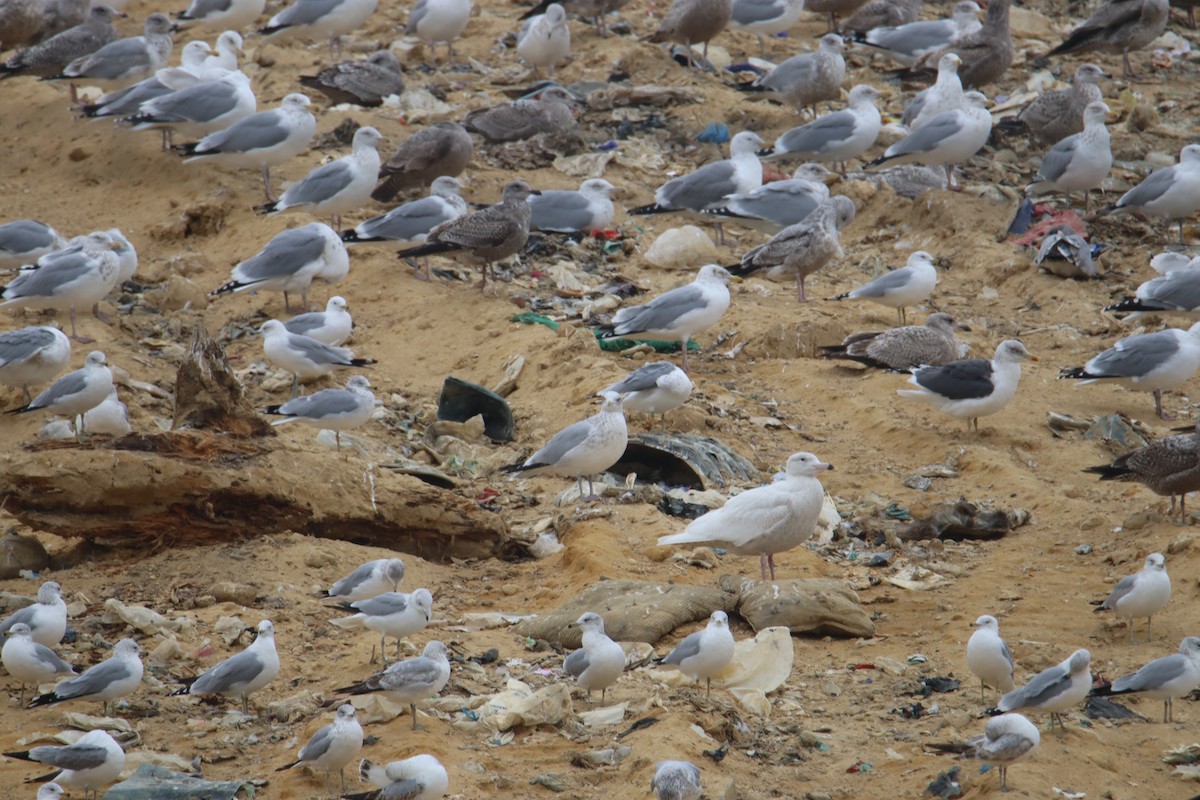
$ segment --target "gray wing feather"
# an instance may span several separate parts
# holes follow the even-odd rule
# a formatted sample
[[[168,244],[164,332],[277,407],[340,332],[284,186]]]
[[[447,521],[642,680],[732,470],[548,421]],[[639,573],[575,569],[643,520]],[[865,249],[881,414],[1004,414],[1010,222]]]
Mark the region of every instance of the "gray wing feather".
[[[206,122],[216,119],[234,108],[237,103],[238,88],[224,80],[194,85],[152,100],[143,107],[149,122],[169,123],[174,122]]]
[[[1181,676],[1188,668],[1188,660],[1186,656],[1177,653],[1166,657],[1160,658],[1150,662],[1133,674],[1121,677],[1115,680],[1112,685],[1112,691],[1117,692],[1133,692],[1153,690],[1161,688],[1167,683]]]
[[[276,110],[270,110],[246,118],[225,129],[205,137],[196,148],[196,155],[221,152],[228,153],[240,153],[272,147],[287,138],[289,132],[283,122],[282,114]]]
[[[584,649],[581,648],[568,655],[564,661],[564,671],[571,676],[577,678],[591,665]]]
[[[1027,684],[1003,696],[998,707],[1004,710],[1015,710],[1039,705],[1059,695],[1071,685],[1071,675],[1066,669],[1056,666],[1040,673]]]
[[[108,660],[92,667],[79,676],[62,682],[55,687],[54,693],[58,698],[67,699],[87,696],[101,692],[112,683],[129,678],[132,674],[129,666],[123,662],[115,660]]]
[[[428,12],[428,4],[427,0],[419,0],[410,13],[406,27],[406,33],[412,35],[416,33],[416,29],[418,25]]]
[[[51,405],[65,398],[83,391],[87,384],[85,376],[77,371],[64,376],[53,384],[45,391],[38,395],[31,403],[33,407],[38,408]]]
[[[929,152],[935,149],[946,139],[958,133],[962,128],[961,120],[956,112],[947,112],[937,115],[908,136],[888,149],[887,155],[892,156]]]
[[[293,274],[303,267],[319,258],[325,250],[325,239],[320,233],[312,228],[306,226],[283,232],[270,241],[259,253],[238,265],[234,271],[234,277],[243,282],[252,283]]]
[[[299,0],[294,5],[286,9],[278,15],[273,25],[278,26],[309,25],[332,13],[336,8],[343,4],[344,0]]]
[[[437,682],[440,676],[439,665],[431,659],[424,657],[418,657],[394,664],[382,673],[379,680],[379,688],[385,691],[390,689],[403,690],[424,685],[431,685]]]
[[[1121,579],[1115,586],[1111,593],[1102,604],[1101,608],[1115,609],[1117,603],[1134,588],[1137,576],[1131,575]]]
[[[732,161],[724,160],[704,165],[694,172],[674,179],[661,186],[656,193],[656,200],[659,204],[669,208],[698,211],[721,203],[725,196],[737,191],[736,170]]]
[[[188,19],[201,19],[210,15],[226,11],[232,6],[232,0],[193,0],[185,13],[184,17]]]
[[[1002,639],[1000,642],[1001,647],[1001,651],[1004,657],[1011,668],[1013,665],[1013,661],[1011,653],[1006,643]]]
[[[986,759],[991,759],[1008,762],[1016,759],[1033,748],[1035,744],[1032,740],[1022,735],[1013,733],[1006,733],[993,740],[986,740],[978,745],[979,754]]]
[[[352,182],[354,177],[352,165],[343,159],[317,168],[302,180],[288,189],[281,198],[282,203],[289,206],[308,204],[316,204],[326,201],[341,191]]]
[[[384,616],[401,613],[408,607],[408,597],[402,594],[393,592],[389,592],[372,598],[361,600],[351,604],[352,608],[370,616]]]
[[[0,251],[6,251],[16,253],[25,253],[36,249],[51,246],[54,242],[54,238],[49,229],[43,224],[30,220],[19,220],[8,224],[0,225]]]
[[[32,748],[29,752],[30,758],[45,764],[68,770],[83,770],[92,769],[101,765],[107,760],[108,752],[104,747],[86,744],[76,744],[67,746],[43,746]]]
[[[73,667],[58,656],[52,649],[34,641],[33,654],[36,660],[48,667],[53,669],[57,672],[64,671],[73,671]]]
[[[588,199],[576,191],[544,191],[540,196],[533,196],[528,199],[531,210],[531,228],[547,231],[564,232],[573,232],[585,230],[591,223],[593,216]]]
[[[334,724],[327,724],[318,730],[298,753],[298,761],[314,761],[326,753],[334,739]]]
[[[878,29],[868,33],[867,40],[870,44],[899,53],[911,55],[939,48],[948,44],[955,30],[954,23],[943,20],[912,23],[896,28]]]
[[[913,276],[908,270],[902,269],[886,273],[867,284],[853,291],[854,296],[860,298],[873,298],[885,296],[888,292],[893,292],[905,286],[911,281]]]
[[[447,211],[445,202],[441,198],[428,197],[399,206],[382,216],[368,220],[359,225],[358,234],[365,237],[378,237],[406,241],[428,233],[435,226],[453,218]]]
[[[786,91],[795,84],[811,81],[816,76],[817,62],[813,54],[807,54],[789,59],[781,64],[759,81],[760,85],[769,89],[780,91]]]
[[[585,420],[573,424],[565,428],[555,435],[546,445],[530,457],[526,463],[531,467],[538,465],[553,465],[559,462],[566,454],[584,441],[591,434],[591,424]]]
[[[55,261],[53,266],[44,266],[38,269],[21,272],[7,287],[10,298],[21,297],[42,297],[55,295],[65,286],[92,272],[96,266],[95,260],[88,254],[82,251],[77,251]]]
[[[24,623],[32,627],[31,623],[36,611],[36,603],[21,609],[15,612],[6,619],[0,625],[0,635],[6,634],[9,629],[18,623]]]
[[[1179,351],[1179,344],[1173,333],[1164,331],[1140,336],[1126,340],[1115,347],[1100,354],[1087,363],[1085,368],[1089,373],[1114,377],[1141,377],[1160,367]]]
[[[781,16],[784,8],[777,0],[741,0],[733,5],[732,21],[738,24],[745,25],[773,20]]]
[[[614,316],[616,335],[634,334],[645,331],[658,331],[670,328],[683,315],[697,310],[706,306],[703,291],[694,285],[688,285],[670,291],[656,298],[648,304],[623,309]]]
[[[1072,161],[1078,148],[1078,141],[1077,136],[1071,136],[1057,143],[1045,154],[1038,176],[1041,180],[1056,181],[1064,174]]]
[[[820,118],[806,125],[791,129],[782,135],[777,142],[777,148],[781,146],[788,152],[819,153],[826,149],[832,144],[844,141],[852,135],[857,119],[854,114],[847,111],[838,111]]]
[[[305,357],[317,364],[337,364],[350,365],[351,351],[345,348],[331,346],[310,338],[291,335],[289,339],[289,347],[301,351]]]
[[[320,390],[321,391],[309,396],[299,397],[284,404],[279,409],[279,414],[316,419],[321,419],[354,412],[359,408],[359,397],[352,392],[341,389]]]
[[[48,331],[40,329],[11,331],[0,335],[0,367],[25,361],[42,349],[53,343],[56,337]]]
[[[684,660],[693,657],[699,653],[701,640],[702,630],[690,635],[680,642],[660,663],[670,665],[678,665]]]
[[[425,788],[423,784],[413,779],[405,779],[390,784],[380,792],[380,796],[381,800],[416,800],[421,794]]]
[[[1176,177],[1176,167],[1169,167],[1153,173],[1119,199],[1115,205],[1119,208],[1136,208],[1152,202],[1158,199],[1174,184]]]
[[[827,194],[808,186],[802,186],[797,182],[785,187],[776,187],[772,184],[768,184],[769,189],[753,192],[729,201],[728,208],[736,213],[768,220],[786,226],[798,223],[812,213]]]
[[[1144,299],[1156,301],[1184,310],[1200,309],[1200,270],[1180,270],[1161,277],[1152,279],[1138,288],[1138,296]]]
[[[325,312],[309,312],[295,316],[284,323],[286,330],[290,333],[308,336],[310,331],[323,327],[325,324]]]
[[[359,586],[371,578],[375,570],[377,562],[373,561],[359,566],[348,575],[335,583],[330,590],[330,596],[342,596],[350,594]]]
[[[95,53],[85,57],[80,63],[69,65],[64,73],[70,76],[83,76],[101,79],[109,79],[118,78],[130,70],[142,67],[147,67],[151,64],[146,41],[141,37],[133,37],[109,43]]]
[[[255,651],[243,651],[222,662],[213,668],[201,674],[190,687],[190,694],[223,693],[230,692],[236,687],[244,685],[262,673],[263,665]]]
[[[667,362],[655,362],[641,367],[618,382],[611,385],[605,390],[620,393],[626,393],[656,388],[659,380],[675,370],[674,364]]]

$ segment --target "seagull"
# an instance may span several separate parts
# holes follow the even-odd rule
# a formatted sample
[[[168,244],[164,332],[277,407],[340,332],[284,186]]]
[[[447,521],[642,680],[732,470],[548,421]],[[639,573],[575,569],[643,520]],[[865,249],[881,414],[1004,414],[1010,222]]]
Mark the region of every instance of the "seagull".
[[[260,213],[272,215],[291,210],[303,210],[316,216],[331,215],[334,229],[339,228],[341,214],[356,210],[370,200],[371,191],[379,177],[380,159],[376,148],[383,136],[374,127],[364,126],[356,131],[353,139],[352,154],[315,168],[305,178],[289,187],[278,200],[255,208]]]
[[[1001,792],[1007,791],[1007,770],[1009,766],[1035,750],[1040,743],[1040,734],[1036,726],[1021,714],[1011,713],[994,717],[986,723],[984,734],[959,743],[933,745],[934,749],[944,752],[959,753],[961,758],[972,758],[989,766],[997,766],[999,771]]]
[[[730,303],[728,285],[731,275],[725,268],[711,264],[701,268],[694,282],[668,291],[645,304],[622,308],[612,317],[612,331],[605,331],[601,338],[630,338],[644,340],[679,341],[683,355],[681,364],[686,373],[688,362],[688,342],[697,334],[715,325],[725,313]]]
[[[269,40],[282,40],[295,36],[316,38],[329,37],[331,54],[341,49],[340,38],[362,26],[377,8],[377,0],[295,0],[295,2],[271,18],[265,26],[257,32]]]
[[[924,122],[905,138],[889,146],[883,155],[870,162],[869,166],[874,167],[889,163],[915,163],[943,166],[946,172],[948,189],[960,191],[962,187],[954,180],[954,166],[968,160],[983,148],[991,131],[991,116],[986,109],[987,98],[981,93],[973,91],[963,95],[964,105],[960,109],[938,113]],[[1008,0],[994,0],[998,3]]]
[[[390,202],[401,189],[429,185],[441,177],[453,178],[461,174],[472,159],[474,148],[473,141],[464,127],[456,122],[440,122],[423,128],[412,134],[380,168],[380,180],[371,197],[380,202]]]
[[[679,407],[689,399],[694,387],[686,372],[668,360],[645,364],[619,381],[603,389],[598,395],[610,392],[620,394],[624,410],[651,415],[663,415],[665,428],[665,413]]]
[[[347,244],[392,241],[423,243],[432,229],[443,223],[456,219],[468,213],[467,203],[459,194],[463,185],[458,178],[447,175],[436,178],[430,188],[430,195],[395,207],[385,214],[368,219],[352,229],[343,231],[340,236]]]
[[[789,130],[777,138],[773,147],[758,154],[772,160],[795,157],[813,161],[841,163],[844,174],[846,161],[859,156],[874,145],[881,129],[882,121],[876,102],[880,95],[874,87],[860,83],[850,90],[848,109],[821,116],[807,124]]]
[[[1157,415],[1162,419],[1173,418],[1162,407],[1162,391],[1176,389],[1185,384],[1200,367],[1200,321],[1186,330],[1168,329],[1152,333],[1132,335],[1119,341],[1111,348],[1092,358],[1082,367],[1069,368],[1062,371],[1059,378],[1079,380],[1078,386],[1100,381],[1109,382],[1153,393]]]
[[[536,15],[524,21],[517,35],[516,50],[521,59],[532,68],[534,76],[540,76],[542,67],[546,69],[549,77],[553,78],[556,66],[567,59],[570,54],[570,31],[567,25],[565,8],[557,3],[551,3],[543,14]]]
[[[940,312],[930,315],[923,326],[905,326],[881,332],[864,332],[851,334],[839,345],[819,347],[819,358],[852,360],[872,368],[908,372],[922,366],[944,364],[963,357],[967,347],[955,338],[955,330],[970,331],[969,327],[958,322],[948,314]]]
[[[911,67],[925,56],[952,45],[955,41],[980,29],[981,25],[977,17],[981,7],[971,0],[965,0],[955,5],[951,17],[933,20],[914,20],[900,25],[879,27],[851,33],[853,43],[876,49],[883,53],[902,66]]]
[[[567,11],[592,21],[601,37],[608,37],[608,30],[604,20],[606,16],[621,9],[627,4],[628,0],[565,0],[562,4]],[[541,0],[518,18],[524,20],[539,14],[544,14],[552,0]]]
[[[365,107],[379,107],[387,97],[402,95],[404,88],[403,70],[399,62],[390,50],[384,49],[371,54],[366,61],[344,61],[324,69],[314,76],[300,76],[299,81],[303,85],[324,93],[334,104],[349,103]]]
[[[1137,481],[1158,495],[1171,497],[1170,514],[1174,515],[1176,495],[1179,497],[1180,515],[1179,524],[1186,524],[1186,493],[1200,490],[1200,422],[1195,431],[1162,437],[1143,447],[1122,455],[1110,464],[1085,468],[1085,472],[1101,475],[1099,480]]]
[[[815,531],[823,505],[825,493],[817,475],[834,467],[811,453],[798,451],[788,458],[783,479],[745,491],[730,498],[724,505],[697,518],[680,533],[658,538],[658,545],[707,544],[719,547],[740,555],[759,555],[762,580],[775,580],[774,555],[797,547],[810,539]]]
[[[62,236],[49,225],[35,220],[23,219],[0,224],[0,269],[10,269],[35,262],[42,256],[61,249],[66,246],[66,242]]]
[[[41,384],[53,378],[69,363],[71,347],[69,338],[57,328],[50,326],[32,326],[16,330],[0,333],[0,384],[12,387],[21,387],[26,404],[32,399],[28,386]]]
[[[964,359],[937,366],[924,366],[914,370],[908,382],[919,388],[898,390],[898,395],[920,399],[955,417],[966,419],[968,431],[973,427],[978,434],[978,418],[1000,411],[1016,393],[1020,377],[1020,360],[1036,360],[1018,340],[1005,340],[997,347],[993,359]]]
[[[116,780],[125,765],[125,754],[120,745],[107,731],[96,729],[84,734],[72,744],[63,746],[39,746],[26,751],[3,753],[8,757],[49,765],[61,771],[50,777],[55,783],[69,789],[78,789],[98,795],[99,789]]]
[[[360,627],[380,633],[380,647],[382,664],[387,667],[385,643],[388,636],[396,639],[398,660],[400,656],[401,640],[425,629],[431,620],[433,598],[428,589],[420,588],[411,593],[386,592],[371,598],[340,604],[338,608],[353,612],[351,616],[331,620],[333,625],[346,629]]]
[[[335,582],[331,588],[325,592],[325,597],[346,602],[352,602],[373,597],[388,591],[397,591],[405,573],[405,566],[402,560],[398,558],[371,560],[359,566],[348,575]]]
[[[144,669],[140,657],[141,648],[134,639],[126,638],[119,641],[114,647],[110,658],[91,667],[78,676],[61,681],[52,691],[38,696],[30,704],[30,708],[76,699],[88,699],[102,702],[105,715],[109,712],[110,702],[120,699],[134,692],[140,684]]]
[[[46,647],[52,647],[59,644],[65,635],[67,624],[67,606],[62,598],[60,585],[54,581],[46,581],[39,588],[36,602],[18,610],[0,622],[0,636],[4,635],[18,624],[24,624],[30,628],[33,642]]]
[[[675,42],[685,46],[688,67],[698,68],[693,53],[693,45],[702,44],[702,57],[707,63],[708,51],[708,42],[722,32],[731,21],[732,13],[732,0],[672,0],[657,29],[649,38],[649,42]]]
[[[964,107],[964,92],[958,70],[962,62],[958,55],[952,52],[939,57],[935,82],[931,87],[918,93],[905,105],[901,121],[910,131],[914,131],[926,122],[941,113],[954,111]]]
[[[250,85],[250,78],[241,71],[226,71],[214,80],[198,82],[183,86],[177,90],[143,102],[135,113],[123,118],[122,123],[132,126],[134,130],[164,130],[169,145],[175,134],[202,137],[220,130],[254,114],[257,107],[257,101]]]
[[[1051,715],[1051,730],[1056,719],[1065,732],[1061,714],[1084,701],[1091,687],[1092,681],[1090,670],[1091,656],[1087,649],[1079,649],[1064,661],[1039,673],[1025,685],[1005,694],[997,704],[995,712],[1007,712],[1031,709],[1048,711]]]
[[[257,627],[257,637],[248,647],[195,677],[186,681],[186,686],[171,693],[170,696],[191,695],[221,695],[227,697],[241,697],[243,714],[249,714],[249,695],[265,687],[280,673],[280,663],[275,644],[273,624],[268,620],[261,620]]]
[[[924,56],[915,66],[919,71],[927,64],[937,63],[943,55],[952,52],[961,58],[962,64],[958,74],[965,88],[978,88],[1001,79],[1011,64],[1015,56],[1010,27],[1010,0],[993,0],[987,4],[987,11],[982,25],[979,29],[956,38],[953,42],[939,50]]]
[[[92,53],[79,57],[66,66],[59,75],[51,76],[50,79],[88,80],[113,84],[120,88],[133,84],[153,74],[168,61],[172,48],[171,31],[175,29],[169,17],[161,13],[153,13],[145,20],[143,35],[121,39],[109,43]]]
[[[347,703],[338,707],[333,722],[320,728],[298,752],[296,760],[276,769],[278,773],[301,765],[325,772],[327,792],[332,793],[329,774],[336,769],[339,773],[342,793],[346,791],[344,768],[360,754],[364,739],[363,730],[356,717],[355,707]]]
[[[747,193],[727,195],[721,207],[705,209],[701,213],[706,217],[711,216],[756,229],[771,236],[785,228],[801,222],[819,206],[830,199],[829,189],[823,180],[832,173],[820,164],[802,164],[796,170],[792,178],[765,183]]]
[[[104,352],[94,351],[87,355],[84,366],[59,378],[47,389],[25,405],[5,412],[11,414],[25,413],[44,409],[63,414],[71,418],[83,414],[105,401],[112,388],[112,373],[106,363]],[[87,431],[81,426],[82,433]]]
[[[815,118],[817,104],[822,101],[830,101],[837,98],[845,78],[844,43],[842,37],[834,33],[828,33],[821,38],[816,52],[796,55],[780,63],[770,72],[755,81],[754,86],[773,92],[781,97],[783,101],[801,111],[805,108],[810,108]]]
[[[51,782],[43,785],[39,788],[36,796],[36,800],[60,800],[65,791],[59,784]]]
[[[1000,637],[998,622],[992,615],[982,615],[974,623],[976,629],[968,641],[966,649],[966,656],[968,667],[981,681],[981,703],[984,698],[984,687],[991,687],[1002,693],[1011,692],[1015,687],[1013,678],[1014,668],[1011,654],[1004,640]]]
[[[265,9],[265,0],[191,0],[187,9],[177,14],[175,19],[178,24],[196,23],[206,28],[221,30],[242,30],[252,25]]]
[[[283,324],[289,333],[305,335],[332,346],[339,346],[348,339],[353,329],[353,321],[348,309],[348,305],[343,297],[336,295],[330,298],[324,311],[304,313],[293,317]]]
[[[1131,312],[1122,321],[1131,322],[1149,314],[1178,313],[1193,316],[1200,315],[1200,269],[1191,268],[1185,257],[1180,257],[1179,261],[1184,261],[1180,268],[1170,269],[1162,274],[1139,285],[1134,297],[1127,297],[1118,303],[1105,307],[1104,311]],[[1151,263],[1173,263],[1174,259],[1162,260],[1164,256],[1176,256],[1180,254],[1159,254]]]
[[[872,281],[852,291],[834,296],[830,300],[853,299],[865,299],[879,304],[896,308],[900,325],[907,325],[905,307],[928,299],[936,286],[938,275],[930,254],[924,251],[916,251],[910,255],[905,267],[886,273]]]
[[[16,53],[0,66],[0,80],[26,74],[44,77],[50,77],[62,71],[66,66],[77,58],[91,54],[117,38],[113,22],[118,13],[107,5],[98,4],[91,7],[85,21],[25,50]]]
[[[447,44],[447,59],[454,56],[453,43],[465,30],[473,9],[470,0],[417,0],[409,15],[405,30],[407,36],[415,36],[427,45],[436,62],[436,45],[443,42]]]
[[[360,779],[377,785],[382,790],[343,796],[349,800],[434,800],[445,796],[449,788],[449,777],[447,771],[433,755],[422,754],[405,759],[391,762],[386,765],[377,765],[365,758],[360,764]]]
[[[231,280],[209,294],[213,296],[230,292],[269,290],[283,292],[285,301],[285,309],[290,311],[289,293],[300,292],[303,307],[308,308],[307,294],[313,280],[319,278],[333,285],[349,274],[349,256],[339,236],[326,224],[314,222],[301,227],[285,230],[276,236],[255,255],[235,266],[231,273]]]
[[[446,645],[438,640],[432,640],[425,646],[422,655],[393,663],[383,671],[372,675],[359,683],[333,691],[358,695],[380,692],[395,702],[409,704],[415,730],[419,729],[416,712],[416,703],[439,693],[449,680],[450,670]]]
[[[761,55],[765,58],[765,37],[787,32],[798,22],[805,6],[805,0],[732,0],[730,27],[757,35]]]
[[[104,401],[86,412],[82,416],[82,427],[92,434],[110,435],[116,437],[128,435],[132,430],[129,420],[127,406],[119,400],[115,385],[110,390]]]
[[[1163,703],[1163,723],[1173,722],[1173,699],[1186,697],[1200,686],[1200,637],[1189,636],[1183,639],[1177,653],[1151,661],[1134,673],[1117,678],[1109,687],[1094,691],[1094,694],[1108,696],[1128,694],[1143,694],[1152,699],[1161,699]]]
[[[24,688],[26,684],[38,685],[49,681],[59,675],[75,675],[74,667],[61,659],[50,647],[34,641],[32,629],[27,623],[17,622],[8,629],[8,638],[0,651],[0,659],[8,673],[21,684],[21,702],[24,702]]]
[[[1095,614],[1111,609],[1128,619],[1130,644],[1134,644],[1134,619],[1140,617],[1147,618],[1147,642],[1150,637],[1150,626],[1153,614],[1165,608],[1171,597],[1171,582],[1165,568],[1165,559],[1160,553],[1152,553],[1146,557],[1142,570],[1119,581],[1107,598],[1096,607]]]
[[[696,765],[687,761],[666,760],[658,763],[650,786],[658,800],[701,800],[701,773]]]
[[[272,422],[273,427],[296,421],[303,422],[320,428],[334,431],[337,448],[340,452],[340,431],[360,427],[370,420],[377,400],[370,389],[369,379],[359,374],[350,378],[345,389],[325,389],[304,397],[296,397],[281,405],[268,406],[263,413],[283,416],[283,419]]]
[[[858,33],[882,26],[899,26],[914,21],[920,13],[922,0],[871,0],[859,8],[853,15],[844,22],[842,28],[844,32]]]
[[[1026,106],[1014,117],[1003,118],[996,125],[1003,130],[1027,131],[1045,144],[1053,144],[1084,129],[1084,111],[1089,104],[1103,100],[1103,93],[1098,84],[1101,80],[1111,79],[1112,75],[1095,64],[1085,63],[1076,69],[1070,87],[1045,91]]]
[[[618,189],[604,179],[593,178],[583,181],[577,191],[565,190],[543,190],[539,195],[530,197],[531,218],[530,230],[572,234],[606,230],[614,217],[614,209],[611,196]]]
[[[1085,211],[1090,211],[1090,190],[1099,189],[1108,175],[1112,165],[1111,139],[1105,123],[1110,109],[1104,102],[1096,102],[1088,105],[1084,112],[1084,128],[1082,132],[1069,136],[1055,144],[1044,156],[1035,182],[1026,187],[1026,192],[1035,196],[1055,192],[1064,192],[1069,197],[1071,191],[1083,191],[1085,195]]]
[[[1169,0],[1109,0],[1097,8],[1088,20],[1071,32],[1063,42],[1048,52],[1048,56],[1095,50],[1122,54],[1125,78],[1135,77],[1129,59],[1129,52],[1147,47],[1164,32],[1169,18]]]
[[[504,472],[520,472],[530,476],[546,474],[577,479],[580,499],[596,499],[592,477],[613,467],[625,452],[628,440],[627,429],[620,396],[614,392],[604,392],[600,411],[587,419],[572,424],[555,434],[548,443],[522,463],[503,467]],[[587,477],[589,494],[583,495],[583,481]]]
[[[586,612],[568,626],[582,629],[582,647],[567,656],[564,661],[563,670],[575,679],[576,683],[586,691],[589,699],[593,690],[599,688],[602,692],[601,702],[605,702],[606,690],[618,680],[624,670],[626,661],[624,649],[605,634],[603,617],[593,612]]]
[[[1184,219],[1200,208],[1200,145],[1186,145],[1181,151],[1179,164],[1155,171],[1106,209],[1110,213],[1130,212],[1162,217],[1169,225],[1172,220],[1179,223],[1180,243],[1184,243],[1183,232]]]
[[[300,382],[325,376],[340,368],[363,367],[376,363],[373,359],[355,358],[352,351],[347,348],[330,346],[310,337],[288,332],[283,323],[277,320],[269,320],[260,326],[259,331],[263,338],[263,346],[266,359],[275,366],[293,373],[292,399],[296,398]]]
[[[580,102],[565,88],[552,84],[514,101],[487,108],[473,110],[465,116],[462,123],[465,130],[478,133],[491,143],[501,143],[525,140],[541,134],[550,134],[569,131],[578,127],[572,108]]]
[[[712,677],[720,673],[732,660],[734,653],[734,640],[728,626],[728,617],[724,611],[718,610],[713,612],[705,629],[691,634],[684,639],[665,657],[658,662],[659,666],[674,667],[694,680],[706,679],[706,699],[710,698]]]

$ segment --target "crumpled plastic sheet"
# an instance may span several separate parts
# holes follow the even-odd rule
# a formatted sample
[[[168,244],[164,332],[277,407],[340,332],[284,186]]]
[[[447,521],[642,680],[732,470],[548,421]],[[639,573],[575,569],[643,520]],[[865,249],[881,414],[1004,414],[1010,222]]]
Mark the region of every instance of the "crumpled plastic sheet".
[[[164,767],[143,763],[130,778],[110,788],[105,795],[105,800],[233,800],[237,798],[253,798],[254,786],[240,781],[210,781],[175,772]]]

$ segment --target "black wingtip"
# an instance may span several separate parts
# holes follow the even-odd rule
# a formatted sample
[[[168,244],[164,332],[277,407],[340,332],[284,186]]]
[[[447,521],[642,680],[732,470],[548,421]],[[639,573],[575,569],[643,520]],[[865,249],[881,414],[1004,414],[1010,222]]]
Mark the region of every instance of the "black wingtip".
[[[279,767],[275,769],[276,772],[280,772],[288,770],[294,767],[300,763],[298,760],[290,763],[286,765]]]
[[[44,694],[40,695],[32,700],[27,708],[33,708],[45,705],[53,704],[66,698],[60,698],[56,696],[54,692]]]
[[[766,147],[761,149],[756,153],[757,157],[761,158],[765,158],[774,155],[775,151],[774,147]]]
[[[656,203],[646,205],[629,209],[626,213],[636,215],[650,215],[664,213],[671,213],[677,209],[666,208]]]
[[[29,758],[29,750],[24,751],[8,752],[2,753],[5,757],[18,759],[21,760],[32,761],[33,759]]]
[[[261,215],[267,215],[275,211],[278,204],[277,202],[275,203],[268,203],[253,207],[255,212],[255,213]]]
[[[1080,379],[1093,378],[1098,377],[1089,374],[1081,367],[1071,367],[1069,368],[1063,368],[1058,375],[1059,379]]]
[[[232,292],[245,285],[238,281],[230,281],[211,291],[208,296],[213,297]]]
[[[263,409],[262,413],[266,414],[275,415],[279,415],[282,413],[280,410],[282,406],[280,405],[272,405],[274,406],[269,406]]]

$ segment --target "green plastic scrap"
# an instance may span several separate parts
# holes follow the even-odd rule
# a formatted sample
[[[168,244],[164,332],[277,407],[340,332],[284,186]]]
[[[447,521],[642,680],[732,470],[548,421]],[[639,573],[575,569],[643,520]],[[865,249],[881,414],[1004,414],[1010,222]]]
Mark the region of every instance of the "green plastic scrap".
[[[526,324],[542,324],[554,331],[558,330],[559,324],[547,317],[530,312],[525,312],[516,314],[508,319],[512,322],[518,322]]]
[[[900,507],[895,503],[890,503],[883,511],[884,516],[899,521],[911,521],[912,517],[907,508]]]
[[[679,342],[668,342],[653,340],[640,340],[621,338],[602,338],[602,332],[593,332],[601,349],[608,352],[618,352],[643,344],[649,345],[655,352],[662,353],[679,352]],[[694,341],[688,341],[688,351],[700,351],[700,346]]]

